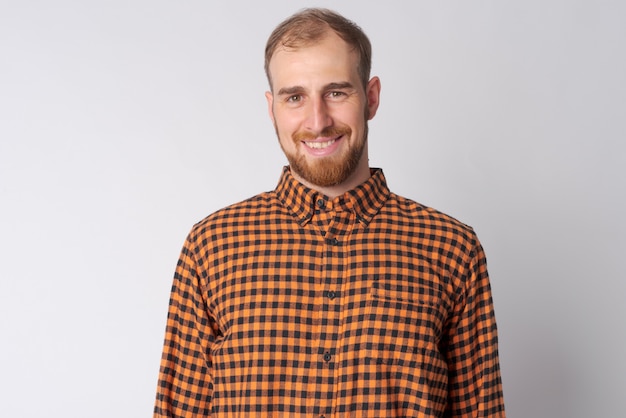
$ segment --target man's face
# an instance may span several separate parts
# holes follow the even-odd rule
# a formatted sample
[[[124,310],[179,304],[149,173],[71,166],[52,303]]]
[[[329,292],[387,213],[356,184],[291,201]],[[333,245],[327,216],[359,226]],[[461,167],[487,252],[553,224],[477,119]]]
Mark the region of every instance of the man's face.
[[[370,177],[366,151],[367,121],[373,117],[377,110],[380,85],[378,78],[373,78],[364,89],[357,70],[359,55],[332,31],[327,36],[315,44],[297,49],[279,48],[272,57],[269,66],[272,83],[272,92],[266,92],[269,109],[282,149],[287,157],[295,177],[314,186],[329,187],[351,182],[358,178],[357,184]]]

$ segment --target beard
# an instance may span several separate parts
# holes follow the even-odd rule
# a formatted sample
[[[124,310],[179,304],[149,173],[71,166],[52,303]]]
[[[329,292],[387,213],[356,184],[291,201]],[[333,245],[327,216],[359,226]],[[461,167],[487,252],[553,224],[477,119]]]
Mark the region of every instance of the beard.
[[[363,137],[359,140],[353,143],[348,143],[348,147],[347,151],[339,155],[329,157],[317,158],[312,162],[308,161],[303,153],[290,153],[285,150],[279,136],[279,142],[288,160],[291,170],[307,182],[320,187],[329,187],[338,185],[346,181],[356,170],[363,155],[368,134],[368,126],[365,122]],[[336,137],[343,136],[340,141],[347,141],[352,133],[351,127],[343,126],[326,128],[318,135],[305,132],[298,132],[293,135],[291,139],[296,145],[297,150],[298,146],[303,141],[314,139],[319,136],[326,137]]]

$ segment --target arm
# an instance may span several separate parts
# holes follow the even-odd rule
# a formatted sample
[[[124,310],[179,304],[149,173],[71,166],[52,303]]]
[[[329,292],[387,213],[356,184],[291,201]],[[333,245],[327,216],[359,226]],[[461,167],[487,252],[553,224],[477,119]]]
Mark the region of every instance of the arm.
[[[192,241],[188,238],[183,248],[176,269],[171,293],[163,351],[160,369],[154,413],[154,417],[210,416],[210,407],[212,395],[212,383],[211,374],[212,362],[210,350],[216,334],[215,325],[209,316],[201,282],[198,272]]]
[[[464,288],[457,304],[448,335],[447,359],[449,368],[449,401],[446,413],[447,417],[505,417],[498,353],[498,337],[485,255],[480,244],[477,240],[465,274]]]

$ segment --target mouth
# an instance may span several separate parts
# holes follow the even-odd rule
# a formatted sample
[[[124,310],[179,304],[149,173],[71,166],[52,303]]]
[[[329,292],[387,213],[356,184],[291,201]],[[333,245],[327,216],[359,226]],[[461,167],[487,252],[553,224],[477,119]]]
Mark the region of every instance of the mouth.
[[[308,148],[312,150],[319,151],[325,150],[330,148],[334,145],[344,137],[345,133],[338,133],[339,135],[331,137],[330,135],[323,137],[319,137],[316,139],[307,138],[302,140],[303,144]]]
[[[319,150],[327,148],[335,143],[340,137],[336,138],[334,138],[329,140],[323,141],[303,141],[306,146],[312,149],[316,149]]]

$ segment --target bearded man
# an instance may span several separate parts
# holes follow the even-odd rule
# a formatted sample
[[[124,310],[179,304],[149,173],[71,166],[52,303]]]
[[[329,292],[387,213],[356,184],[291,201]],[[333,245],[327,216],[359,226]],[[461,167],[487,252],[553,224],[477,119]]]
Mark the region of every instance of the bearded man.
[[[358,25],[326,9],[306,9],[282,22],[271,35],[266,46],[265,67],[271,91],[266,92],[269,114],[289,165],[283,169],[277,188],[211,214],[193,227],[185,243],[176,269],[172,291],[154,417],[505,417],[497,347],[497,331],[484,252],[473,230],[451,217],[389,191],[382,170],[368,166],[368,123],[378,110],[381,86],[378,76],[370,78],[371,45]]]

